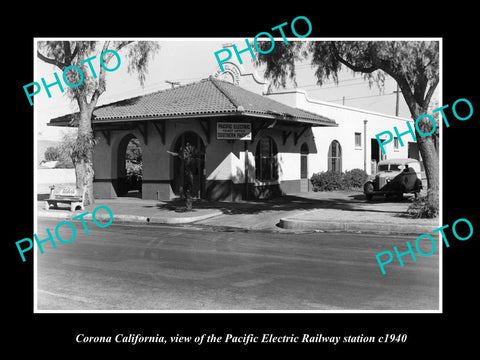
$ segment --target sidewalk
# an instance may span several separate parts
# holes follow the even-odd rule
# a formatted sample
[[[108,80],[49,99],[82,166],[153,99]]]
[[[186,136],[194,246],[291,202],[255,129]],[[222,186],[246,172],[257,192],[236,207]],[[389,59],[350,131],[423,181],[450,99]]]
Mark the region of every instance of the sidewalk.
[[[122,224],[134,223],[147,224],[184,224],[191,223],[223,214],[219,209],[194,209],[189,212],[176,211],[182,208],[180,203],[174,205],[154,200],[144,200],[132,197],[122,197],[115,199],[96,199],[94,204],[85,207],[85,211],[78,210],[74,212],[69,211],[69,208],[65,205],[59,204],[59,209],[50,208],[50,210],[44,210],[44,201],[38,201],[37,216],[42,217],[69,219],[84,212],[89,212],[89,215],[85,216],[86,219],[91,219],[91,214],[94,209],[99,206],[104,205],[110,209],[114,215],[113,223]],[[106,215],[106,210],[101,212]]]
[[[413,219],[407,216],[406,211],[413,198],[406,195],[403,201],[395,202],[387,201],[379,197],[370,202],[366,201],[362,192],[311,192],[294,194],[273,200],[269,203],[263,202],[257,202],[256,206],[233,209],[231,213],[225,213],[217,217],[198,222],[197,224],[254,230],[283,231],[337,231],[360,232],[384,234],[428,234],[440,226],[440,219]]]
[[[106,205],[111,209],[114,215],[113,223],[124,224],[132,223],[147,224],[192,224],[234,231],[239,230],[294,232],[305,231],[340,231],[391,234],[428,234],[441,225],[439,219],[413,219],[406,216],[406,211],[412,199],[406,196],[403,201],[395,202],[386,201],[380,197],[368,203],[361,192],[311,192],[294,194],[267,201],[245,201],[234,203],[199,200],[194,203],[192,212],[177,212],[184,205],[179,201],[160,202],[155,200],[144,200],[137,198],[124,197],[115,199],[97,199],[94,205],[84,208],[89,214],[86,218],[91,218],[91,213],[97,206]],[[70,213],[69,208],[44,210],[42,201],[38,201],[38,217],[49,217],[69,219],[83,212]]]

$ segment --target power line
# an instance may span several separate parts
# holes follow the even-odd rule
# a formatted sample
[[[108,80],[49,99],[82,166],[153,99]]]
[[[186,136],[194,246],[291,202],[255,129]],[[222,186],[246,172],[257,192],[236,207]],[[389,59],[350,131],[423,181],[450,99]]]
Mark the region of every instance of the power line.
[[[357,97],[347,98],[343,98],[331,100],[325,100],[331,102],[337,101],[352,100],[367,98],[378,97],[389,96],[393,95],[393,93],[391,94],[385,94],[373,95]]]
[[[316,83],[307,84],[295,87],[294,86],[285,88],[286,89],[301,88],[309,86],[324,87],[322,86],[329,85],[344,86],[346,85],[338,85],[336,84],[347,82],[356,81],[360,81],[357,83],[365,83],[365,81],[364,79],[360,79],[356,78],[358,79],[353,79],[339,80],[338,82],[332,81],[327,82],[323,82],[321,86]]]
[[[316,91],[333,89],[347,87],[363,85],[365,85],[364,81],[352,84],[348,84],[333,86],[327,86],[327,87],[316,85],[307,85],[299,87],[300,88],[305,88],[315,86],[315,88],[311,89],[307,89],[311,91]]]
[[[395,91],[392,92],[396,94],[396,104],[395,115],[398,116],[399,110],[399,95],[401,91],[400,91],[398,83],[397,82],[397,86]]]
[[[180,85],[180,82],[176,81],[165,80],[165,83],[169,83],[170,84],[172,89],[173,89],[175,85]]]
[[[139,92],[152,91],[157,91],[164,90],[168,88],[163,85],[166,82],[162,80],[149,84],[148,86],[131,88],[131,89],[124,91],[116,93],[115,96],[119,95],[123,95],[131,93]],[[174,82],[178,82],[188,80],[192,80],[197,81],[202,79],[204,78],[186,78],[182,79],[175,79],[171,81]]]
[[[292,89],[302,89],[308,87],[318,87],[318,89],[312,89],[312,91],[327,89],[332,89],[342,87],[355,86],[365,84],[367,80],[358,78],[354,79],[339,80],[338,83],[334,81],[327,82],[323,82],[322,86],[317,84],[318,83],[312,83],[303,85],[286,87],[285,90]],[[338,85],[339,84],[347,82],[351,82],[354,81],[356,82],[352,84],[348,84]],[[387,79],[386,78],[385,83],[389,80],[391,80],[392,79]],[[327,86],[329,85],[335,85],[333,86]]]

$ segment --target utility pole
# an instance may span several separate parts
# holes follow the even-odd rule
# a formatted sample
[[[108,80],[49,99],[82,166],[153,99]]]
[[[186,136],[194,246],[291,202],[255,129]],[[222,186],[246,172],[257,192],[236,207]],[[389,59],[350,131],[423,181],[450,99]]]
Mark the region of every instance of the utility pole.
[[[397,86],[396,91],[393,91],[393,93],[396,93],[396,103],[395,116],[398,116],[399,112],[399,94],[401,91],[399,90],[399,86],[397,82]]]
[[[180,85],[180,82],[178,82],[166,80],[165,82],[171,84],[171,85],[173,89],[175,85]]]
[[[244,198],[247,202],[249,198],[248,190],[249,191],[248,185],[249,179],[249,158],[248,145],[248,141],[243,141],[244,143],[244,148],[245,160],[244,164],[245,168],[244,174],[245,178],[245,196]]]

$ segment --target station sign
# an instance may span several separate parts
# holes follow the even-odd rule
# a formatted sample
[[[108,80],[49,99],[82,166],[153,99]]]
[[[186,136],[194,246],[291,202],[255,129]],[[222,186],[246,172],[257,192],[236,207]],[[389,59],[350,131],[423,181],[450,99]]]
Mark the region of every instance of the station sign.
[[[217,140],[252,140],[252,134],[251,123],[243,123],[221,122],[217,122]]]

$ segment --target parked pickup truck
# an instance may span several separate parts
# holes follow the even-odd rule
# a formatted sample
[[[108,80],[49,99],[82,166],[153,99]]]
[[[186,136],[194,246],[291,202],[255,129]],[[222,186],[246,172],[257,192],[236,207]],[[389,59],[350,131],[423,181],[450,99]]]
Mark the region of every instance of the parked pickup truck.
[[[416,198],[423,187],[422,180],[425,174],[421,170],[420,162],[418,160],[409,158],[402,159],[393,159],[383,160],[378,163],[378,171],[373,178],[369,179],[364,185],[364,193],[367,200],[371,200],[374,195],[384,195],[388,197],[393,197],[402,198],[404,193],[414,193]]]

